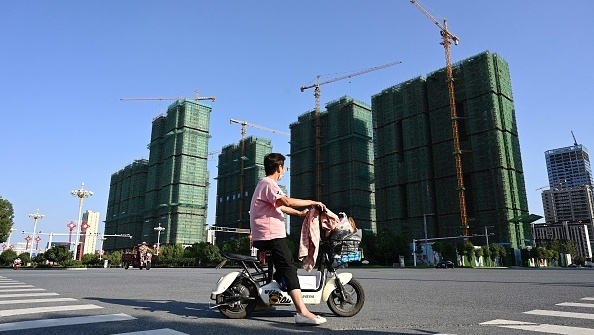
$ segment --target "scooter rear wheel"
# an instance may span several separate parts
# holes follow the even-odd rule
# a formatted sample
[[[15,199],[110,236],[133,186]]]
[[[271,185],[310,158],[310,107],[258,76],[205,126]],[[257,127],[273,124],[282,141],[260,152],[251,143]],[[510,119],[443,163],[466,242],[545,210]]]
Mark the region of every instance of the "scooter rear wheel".
[[[256,288],[247,280],[243,279],[241,282],[232,287],[231,287],[221,294],[217,295],[216,300],[217,304],[225,304],[218,307],[219,311],[226,317],[232,319],[240,319],[245,318],[253,312],[257,303],[256,299],[258,294]]]
[[[351,279],[349,282],[343,285],[344,289],[344,299],[340,298],[340,293],[337,287],[330,295],[327,304],[330,309],[335,315],[343,317],[348,317],[356,315],[363,307],[365,299],[364,291],[362,286],[356,279]]]

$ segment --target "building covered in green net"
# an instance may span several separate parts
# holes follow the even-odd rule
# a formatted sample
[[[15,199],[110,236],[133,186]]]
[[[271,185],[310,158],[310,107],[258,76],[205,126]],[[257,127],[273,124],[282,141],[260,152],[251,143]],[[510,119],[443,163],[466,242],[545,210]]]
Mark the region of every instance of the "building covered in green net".
[[[127,246],[143,242],[157,243],[157,231],[153,230],[160,225],[164,228],[159,239],[161,244],[177,244],[190,245],[194,243],[205,241],[205,235],[208,195],[209,176],[207,168],[210,115],[211,107],[191,100],[180,99],[169,106],[166,114],[156,117],[152,123],[149,159],[133,169],[142,170],[134,180],[138,183],[133,194],[126,190],[126,178],[119,177],[128,167],[112,176],[108,204],[105,234],[130,233],[133,237],[131,241],[114,243],[113,248],[118,250],[120,243]],[[133,199],[135,206],[134,211],[124,210],[122,206],[126,199]],[[106,243],[105,250],[110,250],[110,244]],[[140,208],[140,200],[144,201]]]
[[[372,125],[371,109],[369,105],[346,96],[326,104],[326,111],[320,112],[320,158],[316,152],[316,116],[314,110],[299,116],[297,122],[290,124],[291,136],[291,150],[290,189],[292,197],[306,199],[316,199],[319,186],[321,190],[321,201],[337,214],[342,211],[354,219],[358,228],[375,230],[374,189]],[[291,218],[291,233],[299,233],[302,225],[302,218]],[[316,175],[316,163],[320,164],[320,177]]]
[[[458,236],[462,234],[448,85],[445,68],[429,74],[426,78],[418,77],[386,89],[372,97],[375,149],[376,212],[378,229],[386,228],[414,239],[425,238],[425,225],[428,238]],[[531,238],[529,225],[513,223],[512,219],[528,213],[528,208],[508,63],[497,54],[485,52],[453,65],[454,86],[466,200],[469,234],[484,234],[486,228],[494,235],[488,240],[513,246],[522,245]],[[475,244],[484,244],[485,238],[474,239]]]

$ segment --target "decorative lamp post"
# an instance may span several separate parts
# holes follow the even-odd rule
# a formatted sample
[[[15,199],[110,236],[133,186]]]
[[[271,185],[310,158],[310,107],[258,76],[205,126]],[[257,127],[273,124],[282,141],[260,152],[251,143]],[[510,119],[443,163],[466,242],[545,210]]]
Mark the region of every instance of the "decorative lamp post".
[[[79,199],[79,209],[77,229],[75,241],[74,255],[73,259],[77,259],[77,254],[80,235],[80,225],[82,217],[82,209],[83,203],[85,198],[91,197],[93,194],[93,192],[84,189],[84,183],[82,183],[82,185],[81,189],[71,191],[71,194]]]
[[[102,236],[104,237],[99,238],[101,241],[101,248],[99,252],[99,258],[100,262],[102,259],[102,255],[103,257],[104,252],[103,248],[104,242],[106,239],[106,237]]]
[[[77,225],[76,224],[74,221],[71,221],[67,224],[67,228],[68,226],[70,232],[69,235],[69,245],[72,245],[72,241],[71,240],[72,236],[72,232]]]
[[[39,213],[39,209],[37,209],[37,212],[33,214],[29,214],[29,218],[30,217],[34,219],[34,222],[33,237],[29,239],[35,239],[36,228],[38,220],[43,218],[45,216]],[[33,255],[33,243],[31,243],[31,247],[30,254],[31,258]]]
[[[24,249],[28,249],[29,247],[29,243],[31,240],[32,239],[31,236],[28,235],[25,239],[26,241],[26,248]]]
[[[161,233],[167,228],[162,227],[160,222],[159,221],[158,227],[154,227],[154,230],[157,231],[158,236],[156,249],[156,253],[157,257],[159,255],[160,241],[160,237]]]
[[[82,259],[82,256],[84,252],[84,247],[86,243],[86,237],[87,239],[86,232],[89,227],[89,223],[88,225],[87,221],[83,221],[82,225],[81,226],[82,234],[82,238],[80,242],[80,250],[78,255],[79,257],[79,261],[83,260]]]
[[[36,244],[36,252],[39,252],[39,242],[41,241],[41,237],[39,235],[35,238]]]

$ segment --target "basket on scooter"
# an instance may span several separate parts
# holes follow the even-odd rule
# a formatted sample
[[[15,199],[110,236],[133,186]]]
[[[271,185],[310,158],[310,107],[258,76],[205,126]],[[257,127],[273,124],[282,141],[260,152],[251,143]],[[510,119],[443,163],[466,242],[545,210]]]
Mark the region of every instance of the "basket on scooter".
[[[362,229],[358,229],[351,233],[349,232],[345,234],[344,232],[340,231],[334,233],[331,237],[331,241],[333,248],[334,253],[333,257],[336,261],[337,266],[342,265],[349,262],[361,261],[362,257],[362,252],[359,247],[362,237]]]

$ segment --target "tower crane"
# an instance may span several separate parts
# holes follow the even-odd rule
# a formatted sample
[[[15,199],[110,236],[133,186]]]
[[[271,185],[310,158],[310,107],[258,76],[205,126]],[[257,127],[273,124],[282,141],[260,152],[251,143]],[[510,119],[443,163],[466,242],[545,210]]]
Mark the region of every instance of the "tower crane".
[[[244,121],[234,119],[230,119],[230,124],[241,124],[241,146],[240,169],[240,187],[239,216],[238,220],[240,229],[243,219],[243,210],[244,194],[245,174],[244,170],[245,162],[245,146],[246,126],[282,135],[286,136],[290,136],[289,133],[269,128],[259,125],[251,123]]]
[[[316,142],[315,146],[316,154],[316,200],[321,202],[321,148],[320,109],[320,97],[321,95],[320,86],[330,83],[350,78],[385,68],[402,63],[401,61],[396,61],[390,63],[354,72],[328,80],[320,82],[321,75],[317,75],[315,83],[313,84],[300,87],[301,92],[314,87],[315,107],[315,112],[316,122],[315,126],[316,132]]]
[[[142,97],[140,98],[122,98],[119,100],[124,101],[135,101],[142,100],[140,101],[147,100],[178,100],[185,99],[182,97],[173,98],[169,97],[152,97],[146,98]],[[217,98],[213,96],[211,97],[200,97],[198,93],[198,90],[195,90],[195,94],[194,101],[207,100],[211,100],[213,103],[216,99]]]
[[[459,198],[462,233],[463,236],[468,236],[468,221],[466,208],[465,191],[463,176],[462,161],[458,125],[458,118],[456,110],[453,74],[451,59],[450,48],[452,41],[457,46],[459,42],[459,38],[450,31],[447,26],[447,20],[444,19],[442,24],[438,21],[424,8],[415,0],[409,0],[416,7],[436,25],[440,30],[440,34],[442,38],[441,44],[445,47],[446,71],[449,95],[449,99],[451,118],[454,147],[454,153],[457,178],[457,186]]]

